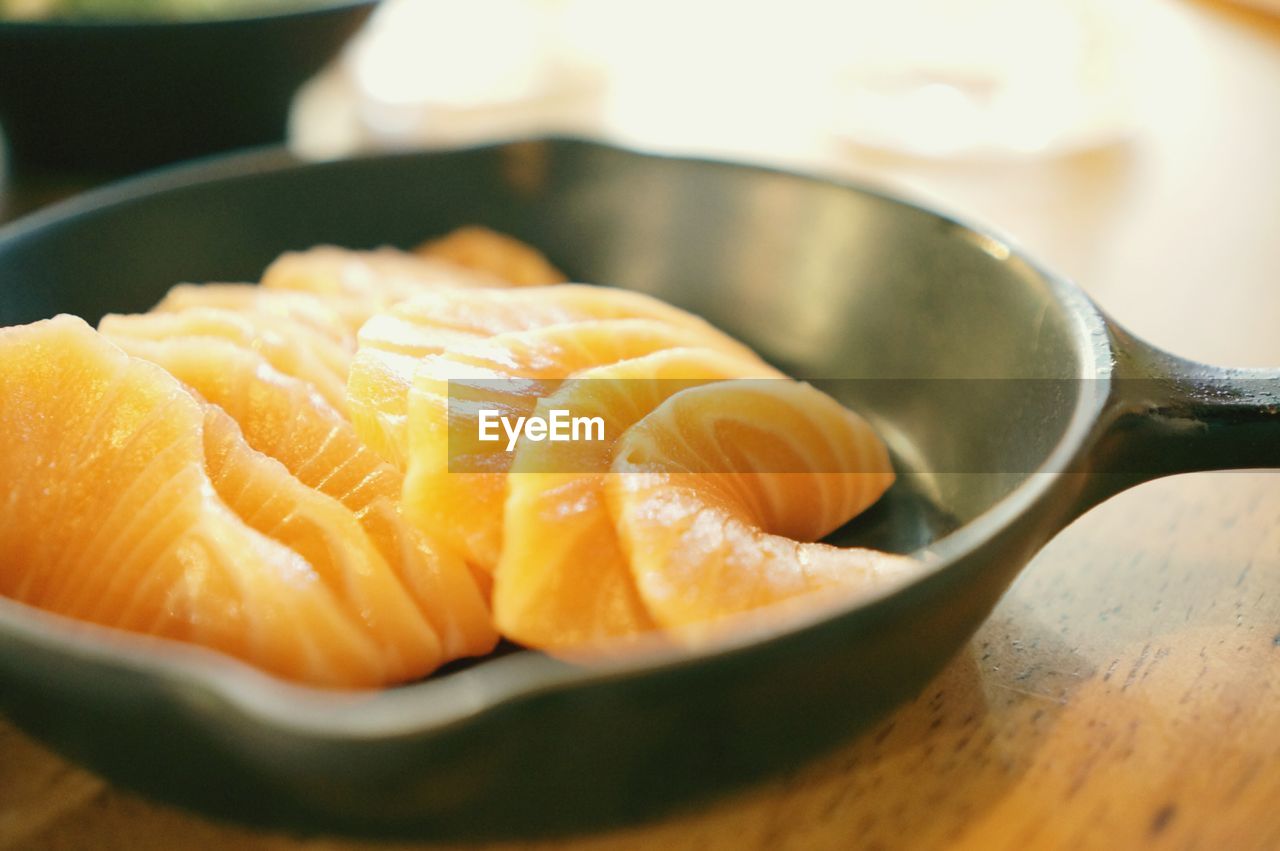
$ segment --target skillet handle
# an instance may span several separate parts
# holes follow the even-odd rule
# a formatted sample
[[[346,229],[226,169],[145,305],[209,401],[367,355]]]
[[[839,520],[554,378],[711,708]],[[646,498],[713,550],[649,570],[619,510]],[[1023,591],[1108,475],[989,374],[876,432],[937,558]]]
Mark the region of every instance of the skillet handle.
[[[1079,498],[1078,514],[1132,485],[1160,477],[1185,472],[1269,467],[1280,468],[1280,370],[1219,368],[1192,362],[1162,351],[1112,325],[1116,358],[1112,391],[1090,454],[1088,481]]]

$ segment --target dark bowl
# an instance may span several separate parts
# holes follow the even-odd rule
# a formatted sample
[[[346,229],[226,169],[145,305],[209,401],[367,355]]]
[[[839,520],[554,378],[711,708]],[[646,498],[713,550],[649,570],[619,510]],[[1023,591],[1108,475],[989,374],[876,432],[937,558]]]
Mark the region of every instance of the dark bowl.
[[[76,20],[31,22],[0,21],[0,127],[7,138],[11,171],[68,170],[102,173],[125,172],[222,150],[280,141],[285,136],[289,105],[297,89],[328,62],[371,13],[375,0],[317,0],[316,4],[296,11],[239,18],[157,22]]]

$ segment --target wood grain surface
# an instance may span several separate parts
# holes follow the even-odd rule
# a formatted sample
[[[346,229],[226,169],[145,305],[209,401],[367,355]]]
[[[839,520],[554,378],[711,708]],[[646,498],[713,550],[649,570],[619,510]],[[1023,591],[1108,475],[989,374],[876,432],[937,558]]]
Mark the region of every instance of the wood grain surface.
[[[1254,471],[1177,476],[1124,493],[1080,519],[1036,557],[971,643],[921,695],[873,729],[808,766],[729,800],[656,823],[568,842],[503,845],[494,848],[638,849],[1059,848],[1280,849],[1280,519],[1280,474]],[[1050,264],[1070,274],[1131,330],[1181,354],[1229,365],[1280,366],[1280,31],[1264,22],[1210,7],[1164,4],[1159,19],[1170,55],[1145,84],[1141,132],[1126,145],[1060,161],[982,166],[928,165],[823,148],[785,153],[795,162],[896,183],[1002,226]],[[0,722],[0,849],[355,849],[360,844],[269,835],[212,823],[124,793],[65,763]]]

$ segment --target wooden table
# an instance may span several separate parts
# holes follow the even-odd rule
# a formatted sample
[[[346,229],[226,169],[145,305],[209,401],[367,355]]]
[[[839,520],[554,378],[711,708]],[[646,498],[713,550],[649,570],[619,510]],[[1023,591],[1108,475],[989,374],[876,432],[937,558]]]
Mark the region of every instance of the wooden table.
[[[1231,849],[1280,848],[1280,485],[1275,472],[1237,472],[1169,478],[1123,494],[1079,520],[1035,559],[971,643],[923,693],[872,730],[810,765],[741,796],[658,823],[564,843],[499,846],[583,849],[921,848],[1136,847]],[[1124,325],[1179,354],[1229,365],[1280,366],[1280,24],[1216,6],[1166,6],[1160,16],[1171,57],[1144,89],[1142,133],[1126,146],[1049,163],[979,166],[910,163],[822,146],[783,155],[804,164],[895,183],[1006,228],[1043,260],[1074,277]],[[335,841],[300,842],[203,821],[107,786],[0,723],[0,849],[346,849],[360,846]]]

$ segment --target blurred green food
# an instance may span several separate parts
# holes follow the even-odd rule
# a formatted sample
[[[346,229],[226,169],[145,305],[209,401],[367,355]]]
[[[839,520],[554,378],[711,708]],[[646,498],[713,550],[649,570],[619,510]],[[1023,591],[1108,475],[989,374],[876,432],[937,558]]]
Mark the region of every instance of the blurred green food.
[[[231,17],[291,10],[317,4],[317,0],[0,0],[0,18],[22,20],[69,19],[130,19],[159,20]]]

